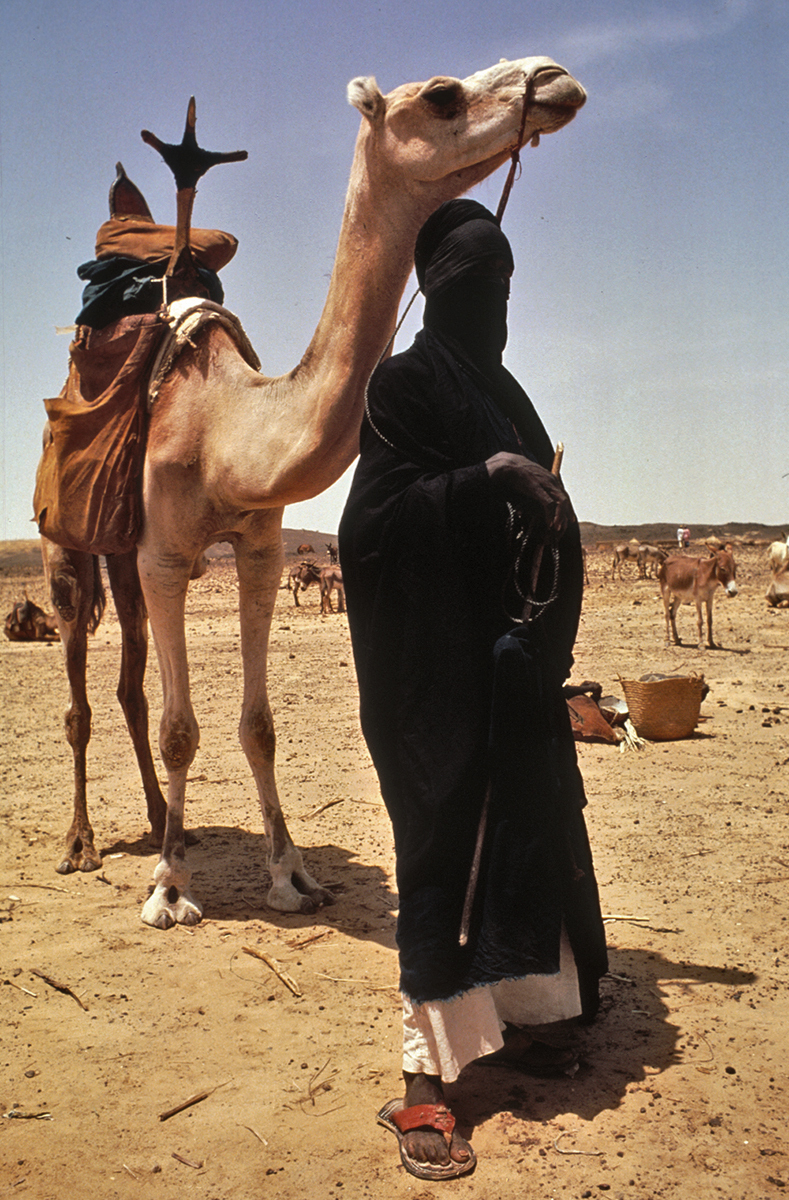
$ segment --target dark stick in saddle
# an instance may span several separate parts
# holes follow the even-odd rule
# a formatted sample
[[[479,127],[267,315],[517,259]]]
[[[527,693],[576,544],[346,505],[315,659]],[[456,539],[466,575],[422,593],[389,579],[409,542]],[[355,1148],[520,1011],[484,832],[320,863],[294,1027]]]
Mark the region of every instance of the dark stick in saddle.
[[[180,144],[165,143],[148,130],[141,130],[142,140],[157,150],[173,173],[177,190],[177,217],[175,241],[164,279],[165,302],[184,296],[203,294],[204,290],[199,281],[190,246],[191,218],[198,181],[210,168],[220,163],[244,161],[248,156],[246,151],[223,153],[207,151],[199,146],[196,139],[196,103],[193,95],[189,101],[184,133]]]

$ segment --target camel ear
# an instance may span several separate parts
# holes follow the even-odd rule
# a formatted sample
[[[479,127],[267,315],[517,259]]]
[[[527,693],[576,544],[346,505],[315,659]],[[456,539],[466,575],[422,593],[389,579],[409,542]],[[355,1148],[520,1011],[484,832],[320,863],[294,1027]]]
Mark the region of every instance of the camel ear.
[[[382,116],[385,109],[385,101],[374,77],[357,77],[349,82],[347,90],[348,102],[355,107],[371,122],[375,122]]]

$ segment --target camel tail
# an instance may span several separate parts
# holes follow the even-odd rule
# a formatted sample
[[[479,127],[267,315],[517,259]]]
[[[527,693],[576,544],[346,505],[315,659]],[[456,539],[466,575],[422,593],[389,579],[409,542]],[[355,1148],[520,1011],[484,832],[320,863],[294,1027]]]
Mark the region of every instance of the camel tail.
[[[93,593],[91,607],[91,612],[88,624],[88,632],[91,634],[95,633],[102,619],[106,605],[106,595],[101,575],[99,556],[93,555]]]

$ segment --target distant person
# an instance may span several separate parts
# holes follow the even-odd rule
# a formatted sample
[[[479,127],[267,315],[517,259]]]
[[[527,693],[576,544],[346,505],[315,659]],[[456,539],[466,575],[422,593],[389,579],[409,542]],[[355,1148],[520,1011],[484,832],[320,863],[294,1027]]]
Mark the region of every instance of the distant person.
[[[682,542],[683,548],[688,549],[690,542],[690,528],[683,528]]]
[[[683,548],[684,540],[684,534],[685,532],[684,527],[678,527],[676,532],[677,544],[678,548],[681,549]]]

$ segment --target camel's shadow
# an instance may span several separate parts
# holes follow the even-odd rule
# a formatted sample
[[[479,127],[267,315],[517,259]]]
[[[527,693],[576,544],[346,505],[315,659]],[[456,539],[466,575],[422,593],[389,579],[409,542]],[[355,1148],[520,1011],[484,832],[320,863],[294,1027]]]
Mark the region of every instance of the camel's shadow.
[[[715,1061],[713,1048],[704,1039],[693,1039],[669,1021],[670,1012],[661,1000],[660,982],[671,981],[673,987],[684,986],[690,996],[699,985],[720,984],[732,987],[754,983],[756,976],[750,971],[688,963],[677,963],[645,950],[614,949],[609,951],[610,974],[601,981],[601,1010],[595,1022],[572,1037],[573,1043],[580,1042],[580,1068],[576,1076],[538,1080],[504,1067],[485,1067],[472,1062],[447,1095],[465,1133],[497,1114],[508,1113],[522,1120],[543,1123],[569,1111],[588,1121],[607,1109],[617,1109],[631,1084],[648,1081],[677,1063],[695,1063],[700,1070],[725,1070],[725,1062]]]
[[[270,843],[264,834],[235,827],[210,825],[190,830],[195,840],[188,850],[188,859],[192,872],[192,889],[203,906],[205,919],[220,919],[224,922],[261,920],[274,927],[288,931],[317,925],[341,929],[347,935],[363,941],[375,941],[388,948],[394,947],[394,915],[398,902],[396,894],[389,889],[387,875],[379,865],[358,860],[351,849],[331,844],[302,849],[305,868],[320,884],[334,894],[337,903],[310,914],[276,912],[267,906],[266,897],[272,883],[267,866]],[[132,842],[117,839],[113,844],[102,847],[102,858],[117,852],[143,857],[159,856],[144,836]]]

